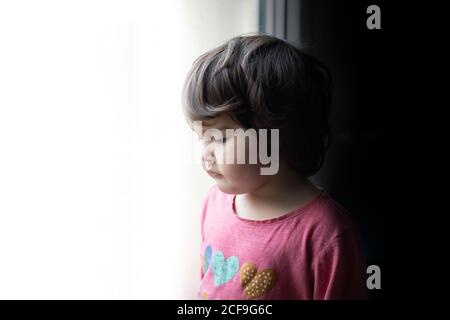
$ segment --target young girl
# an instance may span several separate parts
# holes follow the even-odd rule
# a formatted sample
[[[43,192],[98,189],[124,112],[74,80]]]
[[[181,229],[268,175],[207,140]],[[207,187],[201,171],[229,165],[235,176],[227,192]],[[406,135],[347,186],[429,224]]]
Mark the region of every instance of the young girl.
[[[326,191],[315,186],[308,178],[320,170],[328,143],[328,120],[331,92],[329,71],[318,60],[305,54],[285,41],[263,34],[236,37],[199,57],[194,63],[186,79],[183,94],[183,111],[189,123],[203,141],[203,167],[218,183],[210,188],[204,201],[201,219],[201,280],[198,290],[198,298],[209,299],[360,299],[366,297],[364,273],[364,261],[356,227],[347,211],[330,197]],[[261,175],[262,161],[242,163],[223,161],[223,154],[244,152],[247,160],[250,150],[247,144],[241,151],[236,136],[205,136],[203,130],[213,128],[218,130],[233,129],[278,130],[279,141],[269,141],[270,153],[279,152],[278,170],[275,174]]]

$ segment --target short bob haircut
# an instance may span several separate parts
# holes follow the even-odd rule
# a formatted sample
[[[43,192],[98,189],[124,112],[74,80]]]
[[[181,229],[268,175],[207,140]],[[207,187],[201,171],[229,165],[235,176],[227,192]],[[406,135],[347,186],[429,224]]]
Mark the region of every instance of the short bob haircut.
[[[212,119],[221,114],[225,113],[245,128],[264,129],[280,129],[280,157],[285,156],[289,165],[305,177],[313,175],[321,168],[330,140],[330,133],[328,120],[331,101],[331,78],[329,70],[318,60],[285,41],[266,34],[258,33],[238,36],[203,54],[195,60],[186,78],[183,90],[183,110],[190,120],[195,121]]]

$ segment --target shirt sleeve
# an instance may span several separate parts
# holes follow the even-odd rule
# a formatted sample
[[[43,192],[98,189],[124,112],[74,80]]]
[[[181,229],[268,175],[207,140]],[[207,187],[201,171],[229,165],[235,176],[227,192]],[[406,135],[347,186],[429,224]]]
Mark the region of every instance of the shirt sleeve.
[[[365,284],[365,275],[364,271],[365,263],[360,241],[356,228],[352,226],[347,229],[340,234],[321,250],[313,262],[314,293],[313,296],[315,300],[338,300],[361,299],[367,299],[367,290]]]

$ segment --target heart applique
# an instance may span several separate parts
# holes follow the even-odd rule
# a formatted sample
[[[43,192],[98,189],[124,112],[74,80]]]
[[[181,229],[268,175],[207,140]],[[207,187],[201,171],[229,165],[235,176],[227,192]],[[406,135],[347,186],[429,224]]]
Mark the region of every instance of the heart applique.
[[[249,262],[245,262],[242,266],[240,270],[240,274],[241,284],[243,288],[245,295],[247,299],[253,299],[261,296],[268,292],[273,286],[276,279],[276,272],[272,269],[265,269],[259,272],[257,270],[256,266]]]
[[[237,256],[231,256],[225,260],[222,252],[218,251],[214,251],[212,259],[212,270],[214,277],[214,285],[217,286],[224,284],[236,275],[239,269],[239,264]]]
[[[206,274],[206,272],[208,269],[210,264],[212,253],[212,249],[210,245],[206,247],[202,263],[203,261],[202,267],[203,265],[203,274]]]

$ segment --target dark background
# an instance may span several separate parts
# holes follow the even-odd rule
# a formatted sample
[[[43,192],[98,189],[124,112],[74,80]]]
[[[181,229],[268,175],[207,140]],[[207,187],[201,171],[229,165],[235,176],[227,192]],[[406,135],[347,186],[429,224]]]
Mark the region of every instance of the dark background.
[[[385,1],[286,0],[281,2],[262,0],[260,4],[260,30],[284,38],[323,61],[330,69],[333,80],[333,100],[330,122],[332,133],[332,144],[323,167],[312,180],[324,188],[339,202],[351,212],[360,229],[368,265],[377,264],[381,269],[381,290],[370,290],[371,299],[402,298],[410,294],[407,289],[408,223],[411,218],[402,202],[406,200],[400,170],[405,163],[401,156],[402,140],[401,116],[404,111],[401,97],[402,91],[400,87],[403,75],[401,50],[404,31],[397,21],[403,14],[399,2],[397,8]],[[381,8],[381,29],[370,30],[366,27],[367,7],[374,4]],[[278,26],[270,26],[270,20],[283,20]]]

